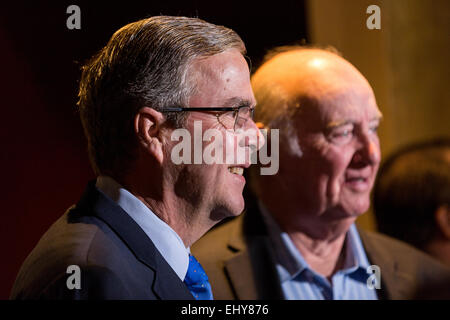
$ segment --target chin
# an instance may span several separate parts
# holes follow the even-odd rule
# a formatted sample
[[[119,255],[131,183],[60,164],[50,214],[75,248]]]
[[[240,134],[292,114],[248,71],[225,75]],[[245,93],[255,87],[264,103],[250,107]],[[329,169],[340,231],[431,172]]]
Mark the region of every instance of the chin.
[[[227,197],[228,198],[224,199],[225,206],[227,206],[229,210],[231,216],[236,216],[240,215],[243,211],[245,207],[245,203],[243,195],[243,188],[236,188],[232,190],[229,190],[232,192],[228,192]]]
[[[234,203],[232,204],[234,205],[230,206],[230,211],[229,209],[230,216],[238,216],[244,211],[245,205],[244,200],[242,196],[240,196],[240,199]]]
[[[211,215],[211,219],[214,221],[218,222],[226,218],[234,217],[238,216],[243,212],[244,208],[244,200],[242,196],[243,195],[240,195],[240,199],[236,199],[233,201],[224,202],[222,205],[216,207],[213,211]]]
[[[336,220],[337,219],[357,218],[366,212],[369,208],[369,206],[370,202],[364,203],[359,203],[357,201],[353,202],[348,202],[344,203],[336,204],[333,211],[335,212],[333,216]]]
[[[365,213],[369,209],[370,205],[370,201],[367,199],[368,200],[358,201],[357,200],[350,205],[349,208],[348,212],[350,212],[352,216],[357,217],[358,217]]]

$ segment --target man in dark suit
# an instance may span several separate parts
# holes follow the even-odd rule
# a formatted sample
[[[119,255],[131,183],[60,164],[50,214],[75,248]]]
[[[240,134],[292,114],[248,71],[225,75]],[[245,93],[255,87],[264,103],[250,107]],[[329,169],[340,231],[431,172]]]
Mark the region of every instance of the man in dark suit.
[[[381,117],[371,86],[355,67],[334,52],[294,46],[274,50],[252,77],[252,84],[258,103],[256,118],[273,131],[279,129],[279,172],[274,175],[263,175],[250,170],[252,193],[246,200],[247,209],[244,215],[213,230],[196,243],[193,249],[209,275],[216,299],[411,299],[420,287],[449,275],[450,270],[433,259],[406,244],[381,235],[360,230],[355,225],[355,219],[369,208],[371,191],[380,161],[380,151],[377,130]],[[268,144],[278,146],[278,141],[268,135]]]
[[[52,225],[23,264],[13,287],[11,299],[213,299],[206,274],[189,251],[190,246],[209,229],[223,218],[240,214],[244,207],[242,193],[245,182],[242,173],[247,164],[198,161],[198,150],[211,145],[202,135],[207,130],[214,130],[215,138],[226,132],[228,139],[216,139],[216,147],[234,151],[233,141],[237,141],[248,151],[258,144],[259,133],[252,118],[255,101],[251,87],[248,66],[244,57],[245,47],[239,36],[232,30],[194,18],[158,16],[128,24],[116,32],[105,47],[84,66],[80,83],[79,104],[81,118],[88,144],[91,163],[98,178],[89,183],[81,200]],[[245,129],[252,129],[255,134],[244,138],[238,133]]]

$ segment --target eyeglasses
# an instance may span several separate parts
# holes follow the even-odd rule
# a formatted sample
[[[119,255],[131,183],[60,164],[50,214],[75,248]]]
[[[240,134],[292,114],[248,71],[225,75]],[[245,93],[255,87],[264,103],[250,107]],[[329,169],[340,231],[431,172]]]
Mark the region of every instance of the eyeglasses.
[[[222,124],[225,128],[229,129],[233,128],[234,131],[244,128],[245,124],[249,119],[253,120],[255,107],[243,106],[237,107],[174,107],[168,107],[163,109],[162,112],[174,112],[193,111],[202,112],[221,111],[224,113],[216,113],[215,115],[217,118],[218,122]]]

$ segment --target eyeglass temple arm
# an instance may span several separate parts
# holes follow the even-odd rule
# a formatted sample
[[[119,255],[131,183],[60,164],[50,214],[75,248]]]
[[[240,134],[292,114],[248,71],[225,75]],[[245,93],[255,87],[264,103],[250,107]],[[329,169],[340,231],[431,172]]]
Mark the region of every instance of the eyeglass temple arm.
[[[239,109],[239,107],[192,107],[167,107],[162,110],[163,111],[175,112],[188,111],[209,111],[207,110],[216,111],[235,111]]]

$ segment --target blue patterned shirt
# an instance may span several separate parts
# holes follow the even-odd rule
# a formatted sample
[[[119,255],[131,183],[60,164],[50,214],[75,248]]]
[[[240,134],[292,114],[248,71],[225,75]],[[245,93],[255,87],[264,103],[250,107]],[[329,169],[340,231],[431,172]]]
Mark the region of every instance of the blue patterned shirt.
[[[317,273],[311,269],[301,254],[295,246],[287,233],[282,231],[267,209],[260,203],[260,207],[269,230],[271,240],[277,260],[276,268],[279,276],[280,282],[285,299],[292,300],[378,300],[377,294],[375,289],[370,289],[367,285],[367,280],[371,274],[367,273],[367,269],[370,265],[357,230],[355,224],[352,224],[347,233],[345,249],[346,249],[344,267],[333,275],[330,282],[327,278]]]

